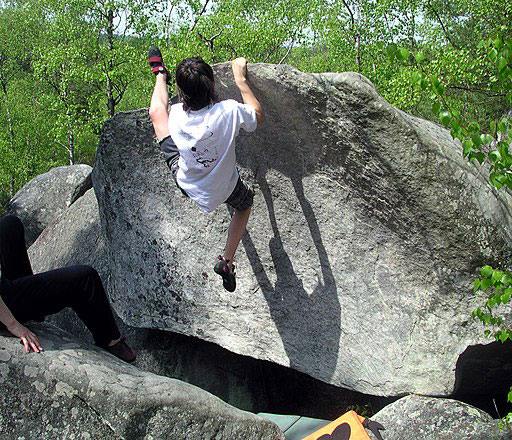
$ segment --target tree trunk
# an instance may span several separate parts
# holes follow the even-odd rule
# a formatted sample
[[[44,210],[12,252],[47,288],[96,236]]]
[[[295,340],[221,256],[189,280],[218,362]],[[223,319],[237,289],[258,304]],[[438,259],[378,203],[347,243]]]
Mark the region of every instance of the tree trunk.
[[[109,56],[107,71],[107,99],[108,113],[109,117],[113,117],[115,113],[115,107],[116,103],[113,94],[113,88],[112,81],[110,75],[113,69],[113,62],[111,56],[111,52],[113,51],[114,43],[114,11],[110,8],[107,13],[107,45]]]
[[[357,70],[359,72],[361,72],[361,55],[360,51],[361,29],[361,18],[359,4],[356,7],[357,20],[356,21],[356,28],[358,29],[354,29],[355,33],[354,37],[355,43],[356,60]]]
[[[8,124],[9,137],[10,147],[14,154],[15,151],[15,143],[14,141],[15,137],[12,117],[7,97],[7,86],[5,81],[1,77],[0,79],[3,93],[3,97],[6,109],[7,118]],[[16,188],[15,180],[15,176],[11,174],[10,183],[10,197],[14,196]]]
[[[71,127],[69,128],[68,137],[68,153],[69,165],[74,165],[75,163],[75,154],[74,135],[73,128]]]

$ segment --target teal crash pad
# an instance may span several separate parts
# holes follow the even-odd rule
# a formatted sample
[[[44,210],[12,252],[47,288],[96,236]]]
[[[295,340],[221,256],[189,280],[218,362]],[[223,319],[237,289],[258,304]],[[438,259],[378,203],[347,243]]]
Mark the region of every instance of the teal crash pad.
[[[301,440],[308,435],[320,429],[330,423],[331,421],[291,415],[281,415],[266,413],[258,413],[257,415],[269,420],[278,425],[280,429],[284,432],[286,440]]]

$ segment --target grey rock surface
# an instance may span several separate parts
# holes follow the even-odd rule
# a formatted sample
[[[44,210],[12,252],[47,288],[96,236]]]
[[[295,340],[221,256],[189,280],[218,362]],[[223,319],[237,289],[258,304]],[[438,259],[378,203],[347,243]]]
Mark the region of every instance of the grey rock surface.
[[[93,176],[111,272],[109,290],[116,312],[131,326],[172,330],[219,344],[228,350],[290,367],[331,384],[374,395],[399,395],[412,392],[433,395],[451,395],[455,384],[455,368],[458,357],[469,346],[482,341],[482,327],[469,317],[480,298],[472,296],[470,286],[477,267],[491,258],[500,264],[511,254],[511,195],[493,190],[478,166],[466,163],[448,131],[435,124],[406,114],[388,105],[368,80],[356,73],[328,74],[304,74],[287,66],[249,65],[249,79],[266,112],[267,122],[253,134],[241,132],[236,149],[241,175],[257,189],[253,213],[236,257],[238,287],[234,293],[227,293],[212,269],[216,255],[223,251],[230,216],[224,205],[211,215],[203,213],[178,191],[160,154],[146,110],[119,114],[105,125],[96,160]],[[215,66],[220,97],[238,97],[228,63]]]
[[[90,346],[82,345],[61,330],[47,324],[31,325],[40,338],[45,351],[41,354],[25,354],[17,338],[0,335],[0,424],[2,431],[2,439],[55,439],[59,438],[98,439],[209,439],[285,439],[277,426],[253,414],[238,410],[199,388],[180,381],[144,372],[133,366],[123,363],[104,351]]]
[[[76,264],[87,264],[93,266],[100,274],[104,283],[108,282],[108,263],[106,256],[105,244],[101,231],[97,200],[92,187],[71,206],[61,214],[58,220],[44,230],[28,250],[29,256],[34,273],[40,272]]]
[[[411,395],[403,398],[387,406],[370,418],[382,424],[386,429],[381,432],[384,439],[395,440],[497,440],[512,439],[512,432],[508,429],[499,429],[497,420],[493,420],[491,416],[485,412],[470,405],[450,399],[442,399]]]
[[[238,408],[252,412],[267,411],[316,415],[335,418],[344,407],[358,403],[362,405],[368,403],[369,397],[353,392],[329,386],[292,370],[232,353],[216,345],[199,339],[164,331],[132,327],[117,319],[120,330],[137,352],[136,366],[145,371],[178,379],[195,385],[219,397],[226,402]],[[38,239],[29,249],[31,263],[36,273],[74,264],[90,264],[98,270],[106,286],[108,282],[108,266],[105,256],[105,249],[99,225],[99,214],[94,191],[90,190],[63,213],[58,222],[45,229]],[[71,309],[66,309],[56,314],[46,317],[46,321],[70,333],[81,341],[92,344],[92,336],[85,326]],[[318,401],[303,400],[303,395],[317,395]]]
[[[65,210],[88,190],[92,187],[91,175],[92,167],[82,164],[54,168],[49,171],[34,178],[20,189],[9,202],[9,212],[18,216],[24,224],[26,236],[26,246],[29,247],[46,227],[54,223]]]

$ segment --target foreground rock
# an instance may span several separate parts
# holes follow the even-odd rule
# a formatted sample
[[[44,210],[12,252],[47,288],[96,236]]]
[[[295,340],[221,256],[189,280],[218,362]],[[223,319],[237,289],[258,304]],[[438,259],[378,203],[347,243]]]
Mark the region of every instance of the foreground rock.
[[[497,440],[512,439],[512,434],[510,430],[499,429],[497,420],[493,420],[490,415],[470,405],[450,399],[443,399],[415,396],[411,395],[403,398],[387,406],[370,418],[384,425],[386,429],[382,432],[384,439],[401,440],[475,440],[490,439]]]
[[[34,330],[41,338],[45,352],[41,354],[25,354],[16,338],[0,336],[0,375],[1,389],[0,421],[3,439],[70,438],[179,439],[285,439],[277,426],[255,415],[235,409],[207,392],[186,383],[141,371],[116,359],[104,351],[81,345],[71,339],[62,331],[47,325],[33,325]]]
[[[45,228],[50,225],[76,200],[92,187],[91,176],[91,167],[87,165],[75,165],[54,168],[48,172],[38,176],[25,185],[9,202],[9,208],[10,212],[20,217],[25,227],[27,248],[31,245]]]
[[[475,269],[493,255],[500,262],[511,252],[510,195],[494,192],[477,166],[466,163],[449,133],[435,124],[405,114],[388,105],[365,78],[355,73],[306,75],[286,66],[250,65],[251,82],[267,113],[267,123],[251,135],[242,133],[236,148],[242,175],[259,190],[246,235],[237,255],[238,289],[232,294],[225,291],[212,269],[215,257],[223,248],[230,217],[224,206],[211,215],[205,214],[179,194],[160,155],[146,111],[119,114],[105,126],[93,174],[111,272],[109,291],[118,314],[131,326],[167,329],[217,343],[231,351],[291,367],[326,382],[373,395],[397,395],[413,392],[434,395],[449,395],[455,386],[455,365],[460,354],[469,346],[481,341],[482,327],[469,318],[475,303],[470,287]],[[217,65],[219,95],[237,97],[229,65]]]

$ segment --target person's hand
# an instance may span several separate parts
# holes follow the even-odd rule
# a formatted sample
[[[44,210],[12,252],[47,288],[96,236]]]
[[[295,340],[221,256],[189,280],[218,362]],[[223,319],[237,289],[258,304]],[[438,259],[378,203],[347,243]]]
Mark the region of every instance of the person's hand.
[[[19,338],[24,346],[25,351],[29,353],[31,348],[34,352],[39,352],[43,351],[43,350],[36,335],[32,332],[26,327],[17,321],[16,321],[7,328],[10,333]]]
[[[245,80],[247,75],[247,62],[246,58],[242,57],[238,57],[232,61],[232,68],[235,80],[236,81],[241,80]]]

